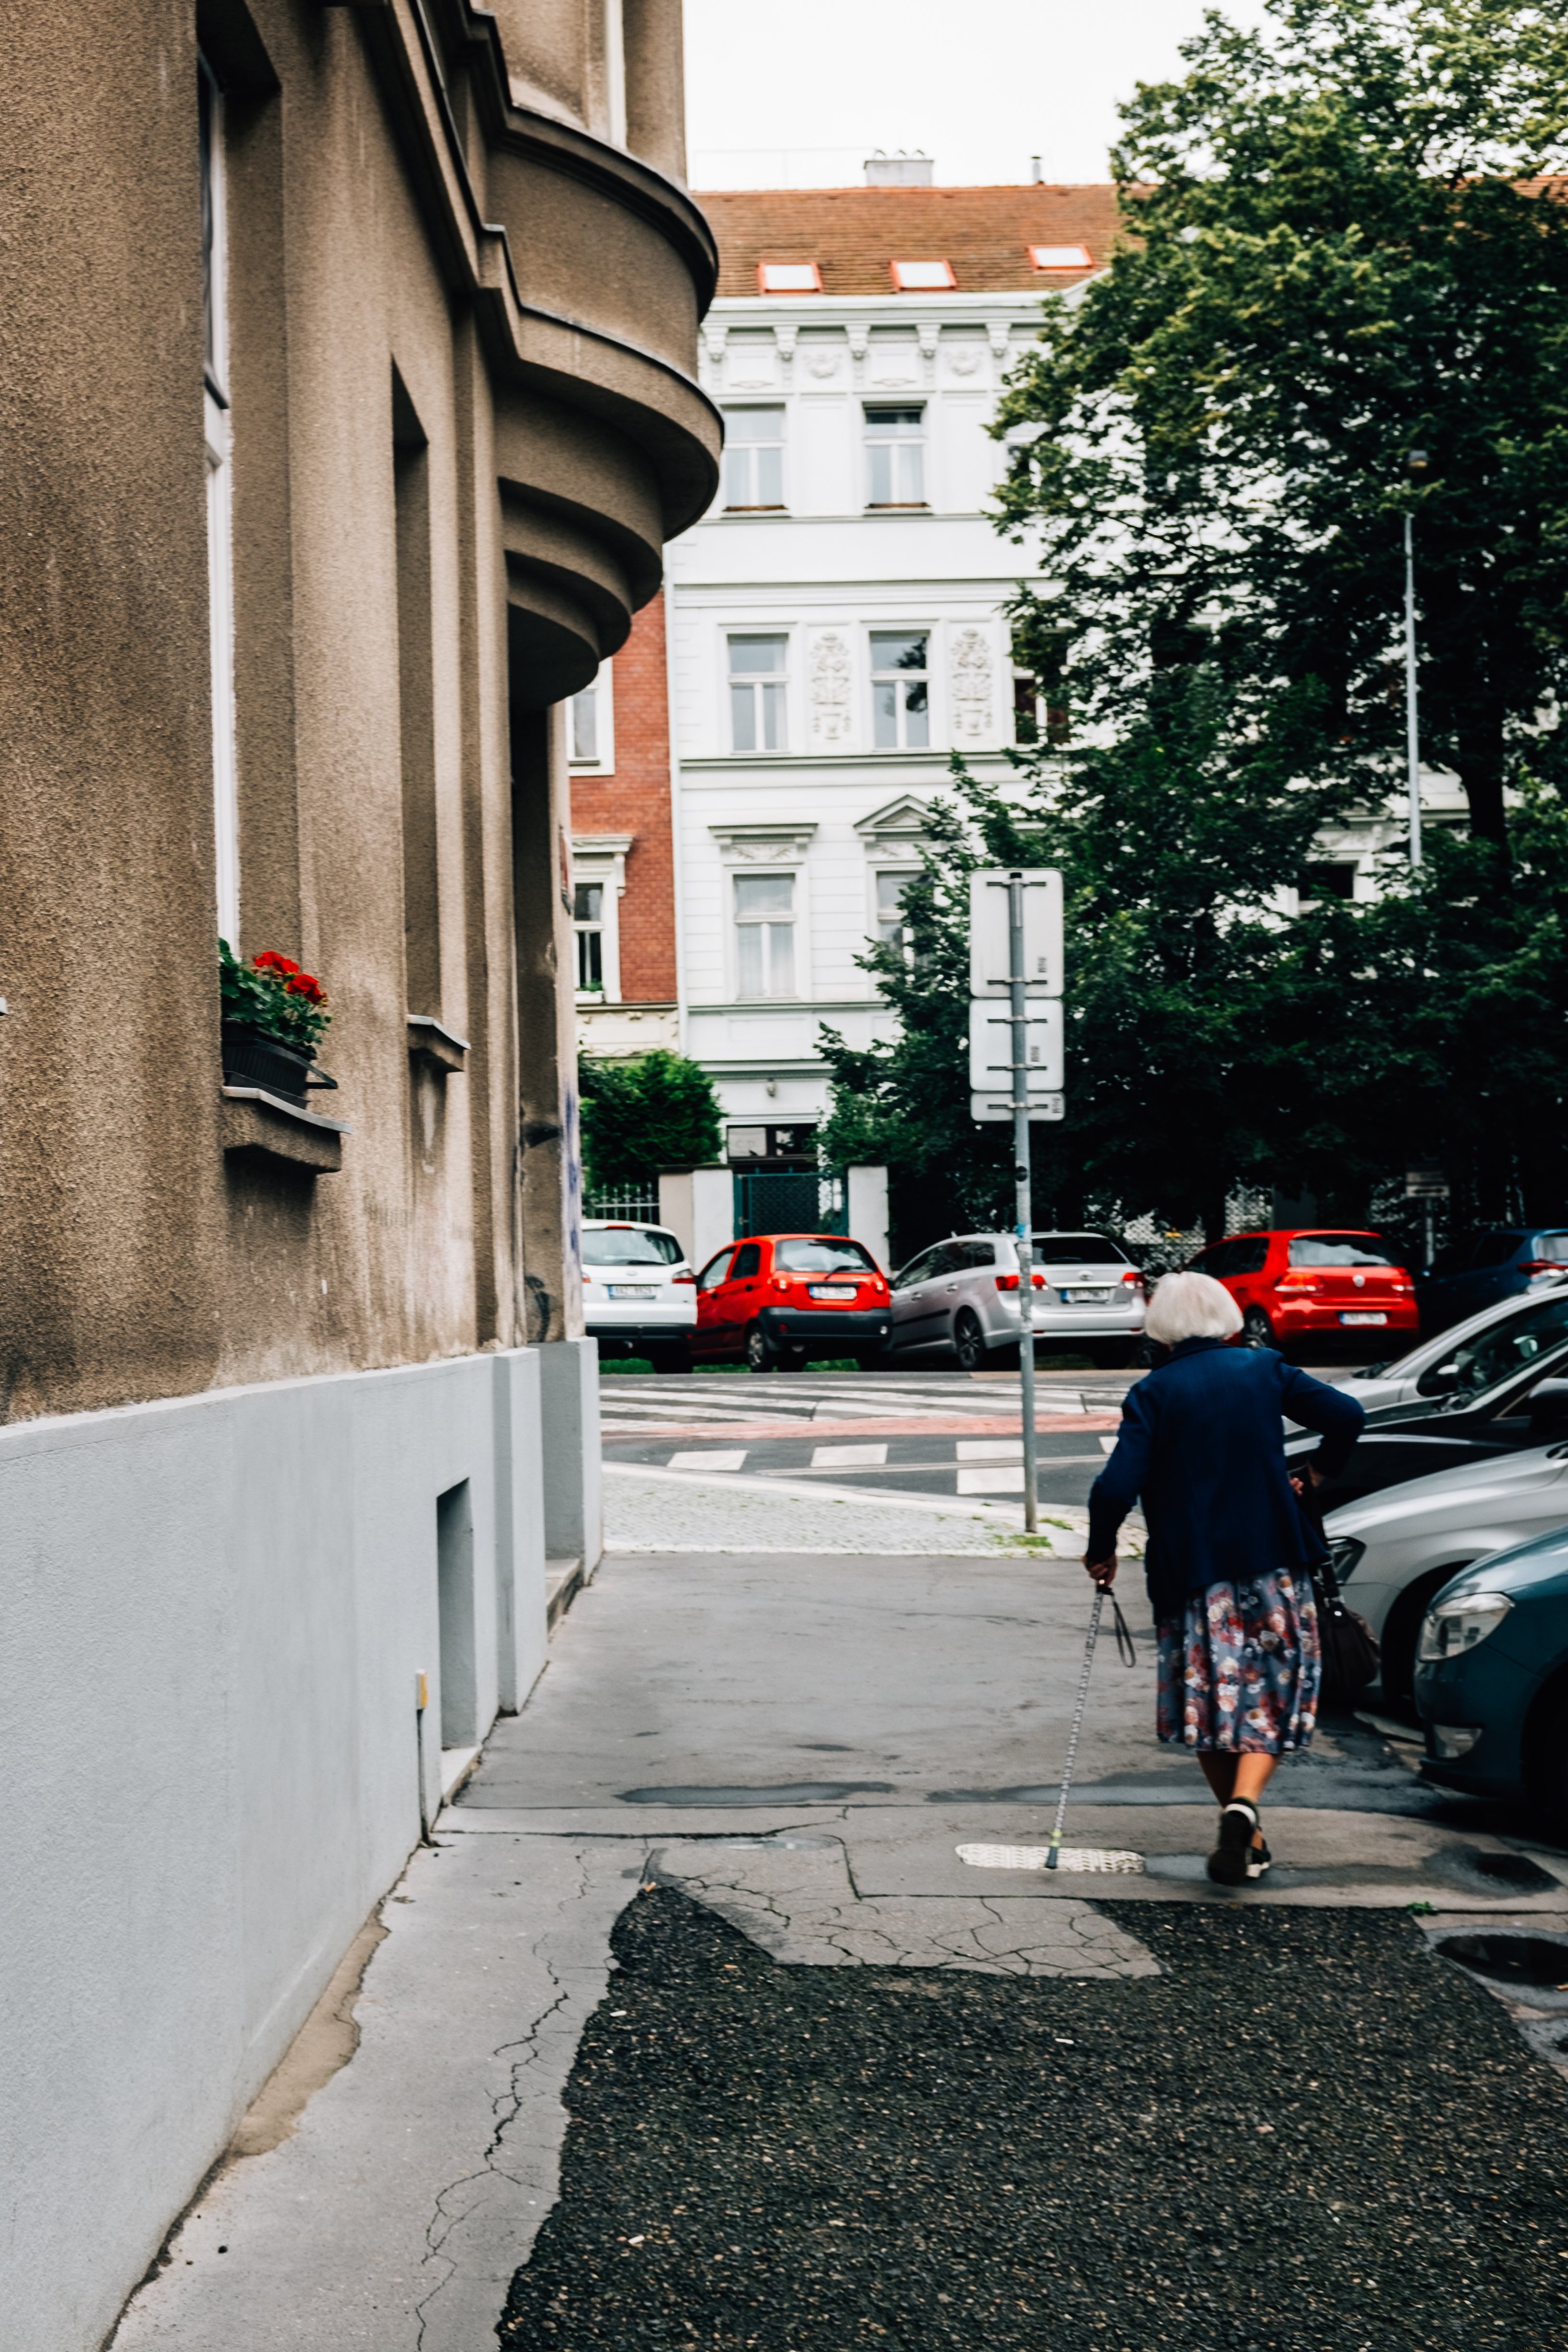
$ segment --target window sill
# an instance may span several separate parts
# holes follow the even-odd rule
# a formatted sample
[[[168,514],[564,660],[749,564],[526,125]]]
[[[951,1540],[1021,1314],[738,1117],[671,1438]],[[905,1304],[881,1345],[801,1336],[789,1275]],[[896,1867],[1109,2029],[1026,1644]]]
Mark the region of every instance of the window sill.
[[[466,1066],[466,1056],[469,1049],[468,1042],[446,1030],[433,1016],[407,1014],[406,1021],[408,1052],[412,1056],[447,1072],[462,1072]]]
[[[773,514],[785,514],[790,511],[782,502],[768,505],[748,506],[729,506],[721,510],[725,514],[749,516]]]
[[[875,503],[868,502],[862,512],[881,515],[898,513],[928,514],[933,511],[928,501],[890,501]]]
[[[226,1086],[222,1088],[222,1147],[226,1155],[244,1156],[305,1169],[315,1173],[338,1171],[342,1166],[342,1137],[352,1131],[347,1124],[300,1108],[262,1089]]]

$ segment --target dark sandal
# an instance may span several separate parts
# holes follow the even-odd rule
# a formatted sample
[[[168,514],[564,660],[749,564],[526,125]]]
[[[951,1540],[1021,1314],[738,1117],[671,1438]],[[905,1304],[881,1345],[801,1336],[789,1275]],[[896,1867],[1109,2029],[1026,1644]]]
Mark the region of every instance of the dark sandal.
[[[1258,1811],[1246,1801],[1233,1801],[1221,1810],[1217,1844],[1208,1859],[1207,1874],[1211,1881],[1220,1885],[1237,1886],[1247,1884],[1249,1876],[1248,1858],[1253,1836],[1258,1829]]]

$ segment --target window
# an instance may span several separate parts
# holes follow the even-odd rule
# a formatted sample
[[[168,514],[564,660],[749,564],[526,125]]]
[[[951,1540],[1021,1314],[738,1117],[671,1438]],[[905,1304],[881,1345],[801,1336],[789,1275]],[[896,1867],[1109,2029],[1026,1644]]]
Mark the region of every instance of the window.
[[[1300,898],[1303,905],[1331,898],[1350,900],[1353,898],[1357,866],[1352,863],[1335,863],[1310,864],[1304,869],[1300,887]]]
[[[875,1265],[861,1245],[850,1239],[786,1238],[774,1244],[773,1262],[777,1269],[795,1273],[876,1272]]]
[[[1040,271],[1079,270],[1092,268],[1092,259],[1088,248],[1080,244],[1055,246],[1030,246],[1029,250],[1030,264],[1035,269]]]
[[[1568,1338],[1568,1293],[1560,1293],[1527,1315],[1510,1318],[1499,1328],[1491,1330],[1456,1349],[1457,1387],[1462,1394],[1472,1394],[1531,1362],[1541,1352]]]
[[[1367,1234],[1329,1233],[1291,1238],[1289,1246],[1289,1265],[1292,1267],[1343,1268],[1363,1266],[1397,1268],[1402,1261],[1376,1238]]]
[[[930,741],[927,655],[928,638],[924,632],[873,632],[871,637],[874,734],[877,748],[925,748]]]
[[[569,766],[575,771],[608,773],[614,771],[614,721],[611,664],[604,663],[592,683],[569,699],[567,709]]]
[[[818,265],[814,261],[787,263],[763,262],[758,265],[758,287],[761,293],[821,292],[822,283]]]
[[[902,910],[903,893],[910,877],[901,872],[883,872],[876,876],[877,936],[879,943],[903,947],[908,961],[909,940]]]
[[[632,1226],[584,1227],[582,1234],[581,1257],[584,1265],[595,1267],[643,1265],[662,1265],[680,1263],[684,1255],[678,1237],[665,1230]]]
[[[761,1270],[761,1244],[755,1242],[747,1242],[738,1250],[731,1269],[730,1279],[738,1280],[755,1277]]]
[[[1492,1231],[1481,1234],[1477,1240],[1469,1260],[1469,1266],[1473,1271],[1507,1265],[1524,1244],[1525,1236],[1520,1232]]]
[[[204,396],[216,899],[219,935],[237,950],[239,942],[238,804],[235,715],[231,428],[227,395],[226,236],[222,95],[209,68],[198,53],[197,72],[204,323]]]
[[[949,290],[956,288],[956,278],[949,262],[944,259],[927,260],[892,260],[889,266],[895,289],[901,291],[928,291]]]
[[[786,665],[787,639],[782,635],[732,636],[728,640],[732,749],[737,752],[760,751],[781,751],[787,748],[786,702],[787,686]]]
[[[1032,1236],[1034,1263],[1040,1265],[1130,1265],[1131,1261],[1123,1250],[1107,1236],[1101,1234],[1037,1233]],[[1211,1262],[1216,1252],[1213,1249],[1204,1252],[1194,1263],[1212,1274],[1215,1269]]]
[[[723,458],[724,505],[727,510],[779,509],[784,504],[783,471],[784,407],[780,405],[729,409],[725,413],[726,442]]]
[[[574,891],[574,928],[575,938],[575,985],[579,993],[604,994],[604,885],[596,883],[576,883]]]
[[[726,1244],[707,1265],[698,1276],[697,1287],[701,1291],[711,1292],[724,1280],[733,1244]]]
[[[795,995],[794,877],[786,874],[738,875],[734,877],[739,994],[743,998],[787,997]]]
[[[865,407],[865,435],[868,467],[868,505],[874,508],[924,505],[923,471],[924,405],[877,405]]]

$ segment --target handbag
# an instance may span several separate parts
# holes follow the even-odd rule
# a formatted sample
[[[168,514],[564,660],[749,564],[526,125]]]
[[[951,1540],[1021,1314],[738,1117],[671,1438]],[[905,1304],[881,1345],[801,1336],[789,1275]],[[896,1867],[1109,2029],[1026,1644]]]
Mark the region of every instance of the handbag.
[[[1321,1654],[1321,1702],[1328,1706],[1343,1706],[1360,1694],[1380,1671],[1381,1647],[1365,1619],[1346,1605],[1342,1598],[1331,1558],[1325,1554],[1310,1565],[1316,1608]]]

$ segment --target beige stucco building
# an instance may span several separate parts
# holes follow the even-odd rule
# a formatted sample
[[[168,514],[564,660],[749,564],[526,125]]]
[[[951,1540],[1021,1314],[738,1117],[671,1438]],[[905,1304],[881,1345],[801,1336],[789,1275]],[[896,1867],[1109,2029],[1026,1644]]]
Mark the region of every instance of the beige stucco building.
[[[0,468],[0,1536],[9,1694],[0,1741],[13,1817],[53,1820],[5,1874],[0,2170],[13,2186],[0,2306],[28,2352],[94,2347],[496,1710],[521,1704],[543,1654],[547,1555],[594,1557],[598,1544],[592,1347],[580,1338],[567,750],[562,714],[658,587],[663,543],[703,511],[715,486],[720,420],[696,380],[696,334],[716,273],[712,238],[683,185],[679,1],[252,0],[92,1],[68,17],[22,9],[7,23]],[[244,957],[274,949],[321,977],[333,1013],[309,1109],[225,1072],[216,973],[220,935]]]

